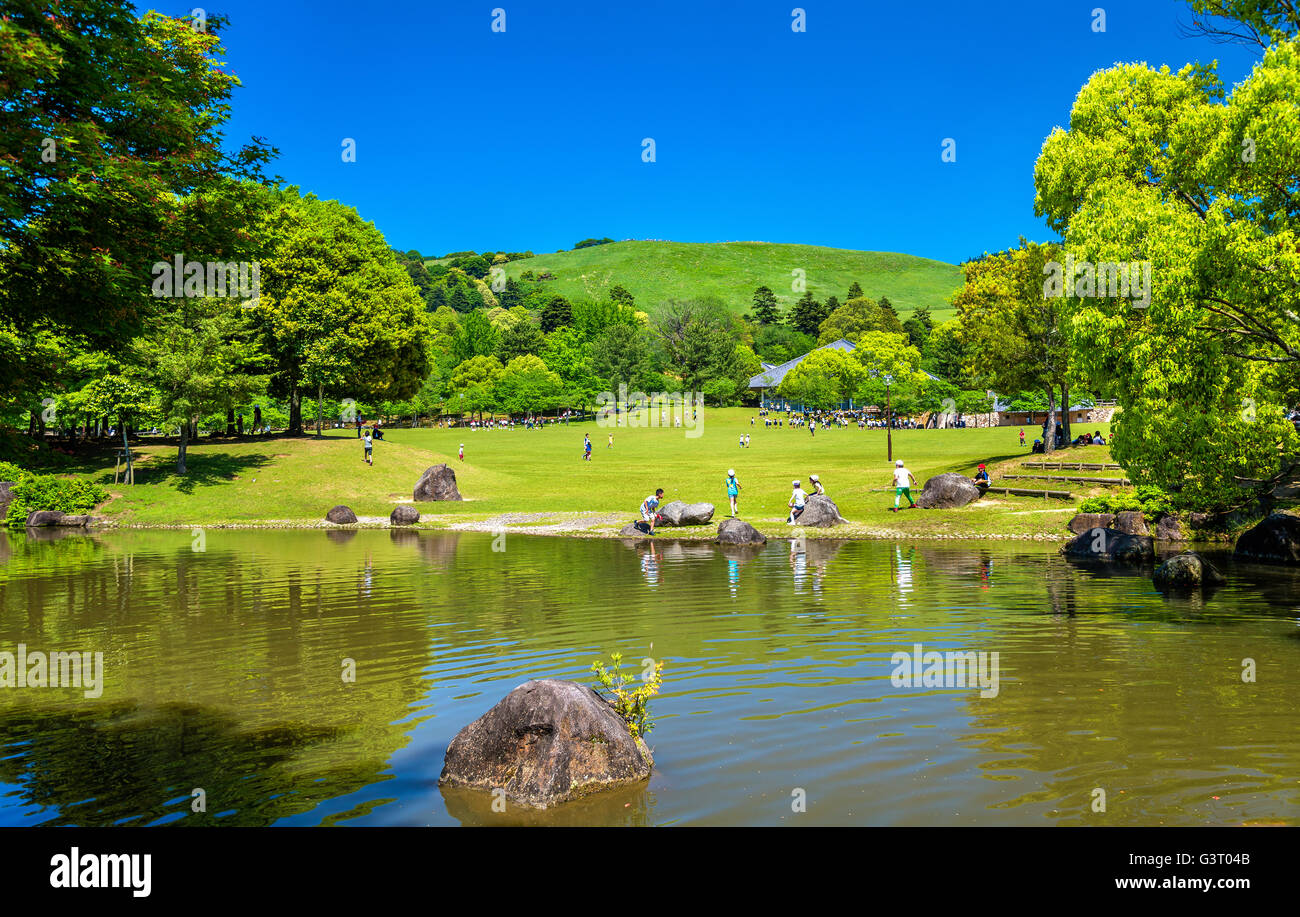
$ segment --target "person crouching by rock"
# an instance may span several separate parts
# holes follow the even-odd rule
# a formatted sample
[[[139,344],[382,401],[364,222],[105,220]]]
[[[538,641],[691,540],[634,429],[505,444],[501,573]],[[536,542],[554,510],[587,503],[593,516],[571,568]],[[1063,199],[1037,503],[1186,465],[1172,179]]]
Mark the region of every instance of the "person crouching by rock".
[[[973,478],[973,483],[979,488],[982,494],[987,489],[990,483],[989,475],[984,464],[979,464],[977,472]]]
[[[641,505],[640,510],[642,521],[636,524],[637,528],[652,536],[660,517],[657,511],[664,491],[662,488],[658,488],[653,495],[648,496]]]
[[[814,490],[812,495],[819,496],[826,496],[826,492],[825,489],[821,483],[817,474],[812,474],[809,476],[810,484]]]
[[[804,510],[808,494],[801,488],[799,479],[792,481],[793,488],[791,497],[788,502],[788,506],[791,510],[787,524],[794,524]]]

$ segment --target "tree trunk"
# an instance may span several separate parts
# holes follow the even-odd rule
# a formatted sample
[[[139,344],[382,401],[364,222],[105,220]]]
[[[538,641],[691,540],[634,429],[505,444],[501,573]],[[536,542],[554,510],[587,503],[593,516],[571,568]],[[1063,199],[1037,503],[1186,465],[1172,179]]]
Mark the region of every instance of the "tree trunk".
[[[289,429],[288,431],[290,435],[302,435],[303,431],[302,423],[301,400],[301,393],[296,383],[292,385],[290,396],[290,404]]]
[[[235,412],[233,406],[228,407],[227,413],[226,434],[228,436],[232,436],[236,434],[235,419]]]
[[[1061,391],[1061,407],[1063,414],[1063,429],[1065,441],[1068,443],[1072,441],[1070,418],[1070,403],[1069,388],[1068,384],[1063,384]]]
[[[1055,449],[1055,431],[1056,405],[1052,389],[1048,386],[1045,390],[1047,396],[1048,410],[1044,425],[1044,454],[1051,454]]]
[[[177,467],[178,474],[186,474],[186,456],[189,439],[190,425],[190,421],[187,417],[180,426],[180,437],[178,450]]]
[[[323,400],[323,382],[318,385],[318,398],[316,424],[316,437],[322,436]]]

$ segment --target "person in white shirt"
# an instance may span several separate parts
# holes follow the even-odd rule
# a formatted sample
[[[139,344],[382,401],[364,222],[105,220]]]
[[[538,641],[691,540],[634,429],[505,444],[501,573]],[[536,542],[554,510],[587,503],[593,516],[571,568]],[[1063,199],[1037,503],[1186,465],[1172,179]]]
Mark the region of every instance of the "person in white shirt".
[[[788,502],[788,506],[791,510],[790,516],[787,520],[787,524],[793,524],[802,513],[804,509],[808,495],[800,486],[800,481],[794,480],[792,483],[793,488],[791,497]]]
[[[821,483],[818,475],[813,474],[808,477],[814,490],[814,495],[823,496],[827,495],[825,489]]]
[[[909,470],[904,467],[904,462],[900,459],[895,462],[895,468],[893,472],[893,480],[896,492],[895,505],[890,511],[896,512],[899,510],[901,497],[906,496],[909,502],[909,508],[915,508],[916,504],[910,493],[910,483],[916,483],[916,479]]]

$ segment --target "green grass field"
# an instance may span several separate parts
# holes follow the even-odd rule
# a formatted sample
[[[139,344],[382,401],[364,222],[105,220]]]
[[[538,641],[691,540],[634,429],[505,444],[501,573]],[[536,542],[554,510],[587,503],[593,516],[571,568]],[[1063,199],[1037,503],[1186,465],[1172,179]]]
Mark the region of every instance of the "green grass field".
[[[106,484],[115,496],[100,512],[121,524],[168,525],[254,524],[264,522],[315,524],[333,504],[348,504],[359,516],[386,517],[396,503],[409,502],[418,476],[428,466],[445,460],[455,468],[464,503],[423,503],[420,509],[438,517],[434,524],[491,520],[498,515],[525,514],[610,514],[631,522],[643,497],[662,485],[668,500],[714,503],[718,521],[728,513],[724,477],[734,467],[742,486],[740,516],[770,534],[782,532],[791,480],[817,473],[852,526],[834,529],[834,534],[997,535],[1059,534],[1078,503],[992,495],[964,509],[894,512],[884,431],[851,428],[809,434],[805,429],[750,427],[754,409],[704,409],[696,438],[687,429],[606,427],[590,422],[540,430],[392,429],[375,447],[375,466],[364,465],[361,446],[353,433],[331,430],[326,437],[208,440],[190,448],[190,474],[183,478],[174,473],[175,445],[145,444],[136,486],[113,485],[111,468],[85,466],[84,471]],[[905,460],[920,482],[943,470],[972,473],[978,461],[988,462],[994,477],[1029,457],[1019,446],[1016,428],[894,431],[894,456]],[[1109,461],[1106,447],[1068,450],[1072,460]],[[584,432],[593,438],[593,461],[581,457]],[[740,434],[751,433],[751,447],[739,448]],[[465,463],[455,458],[459,443],[465,442]]]
[[[937,322],[952,317],[951,296],[963,283],[962,271],[952,264],[901,254],[837,249],[807,245],[752,242],[700,243],[631,241],[594,246],[574,251],[546,254],[507,264],[507,276],[516,277],[525,270],[552,272],[557,279],[546,282],[546,287],[570,298],[597,297],[614,284],[621,284],[634,294],[639,308],[649,311],[666,300],[718,295],[736,315],[750,311],[754,289],[765,284],[773,290],[784,310],[789,308],[802,294],[792,292],[792,270],[805,270],[807,287],[819,301],[833,294],[843,303],[850,284],[856,280],[870,298],[888,297],[904,320],[916,307],[927,306]]]

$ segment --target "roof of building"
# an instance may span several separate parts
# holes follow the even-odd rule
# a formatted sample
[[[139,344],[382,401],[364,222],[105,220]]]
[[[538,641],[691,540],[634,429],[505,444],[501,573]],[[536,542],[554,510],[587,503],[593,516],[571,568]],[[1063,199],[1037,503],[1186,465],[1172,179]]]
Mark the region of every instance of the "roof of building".
[[[810,354],[806,353],[779,365],[761,364],[764,371],[749,380],[749,388],[774,388],[780,385],[787,373],[802,362]],[[828,344],[813,350],[830,349],[852,351],[856,349],[854,344],[843,337]]]

